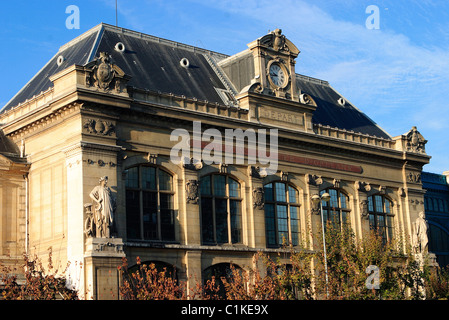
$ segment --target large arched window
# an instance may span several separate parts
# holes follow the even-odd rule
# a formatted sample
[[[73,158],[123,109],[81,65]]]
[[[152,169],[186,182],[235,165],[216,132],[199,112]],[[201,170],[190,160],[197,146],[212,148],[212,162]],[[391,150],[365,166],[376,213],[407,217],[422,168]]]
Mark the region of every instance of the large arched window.
[[[330,223],[335,227],[341,228],[344,224],[349,224],[350,222],[349,215],[350,211],[349,204],[349,197],[343,192],[338,189],[330,188],[320,191],[320,195],[327,193],[330,195],[330,201],[322,201],[323,211],[323,217],[325,224]]]
[[[388,198],[383,195],[375,195],[368,197],[368,204],[369,218],[370,228],[377,231],[382,238],[384,244],[389,241],[393,240],[394,230],[394,216],[392,210],[393,204]]]
[[[444,267],[449,265],[449,235],[447,231],[432,223],[429,223],[429,251],[435,253],[437,257],[437,262],[439,263],[440,267]]]
[[[264,185],[265,203],[265,213],[266,239],[267,247],[278,247],[285,243],[286,244],[298,245],[299,243],[300,222],[299,217],[299,197],[298,192],[295,188],[284,182],[275,182]]]
[[[241,192],[239,182],[226,175],[214,174],[201,178],[200,183],[201,205],[201,218],[202,240],[203,244],[213,244],[236,243],[242,242],[242,237],[241,233],[242,229],[241,204]]]
[[[158,167],[141,165],[134,167],[128,169],[125,185],[126,185],[126,201],[127,235],[128,239],[145,240],[175,241],[175,220],[173,206],[173,179],[171,175]]]

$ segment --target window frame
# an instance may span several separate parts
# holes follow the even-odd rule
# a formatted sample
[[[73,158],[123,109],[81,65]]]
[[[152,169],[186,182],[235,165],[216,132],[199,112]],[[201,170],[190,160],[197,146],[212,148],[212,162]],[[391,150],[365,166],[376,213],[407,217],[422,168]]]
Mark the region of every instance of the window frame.
[[[243,208],[242,185],[240,181],[232,175],[219,173],[211,173],[200,178],[199,196],[200,200],[199,202],[200,206],[199,208],[201,232],[201,244],[206,245],[240,244],[243,243],[243,223],[242,219],[243,215]],[[217,223],[217,214],[216,206],[217,200],[226,200],[226,208],[227,242],[221,241],[218,236]],[[203,202],[206,198],[211,200],[212,230],[212,241],[206,240],[204,234],[206,231],[204,217],[206,213],[204,211]],[[217,194],[215,187],[215,177],[225,177],[225,186],[224,195]],[[239,219],[237,228],[233,228],[233,216],[231,210],[231,203],[234,202],[239,203],[239,208],[236,215]],[[230,195],[230,179],[238,184],[239,193],[237,197]],[[210,194],[204,194],[202,188],[204,183],[204,179],[210,179]],[[237,241],[233,241],[238,237]]]
[[[280,181],[278,180],[269,182],[263,185],[265,195],[264,204],[264,212],[265,230],[266,244],[267,248],[280,248],[283,244],[279,234],[284,232],[279,229],[279,221],[281,218],[279,217],[278,206],[285,206],[287,209],[287,225],[288,245],[296,246],[300,245],[301,235],[300,206],[301,208],[300,193],[298,188],[292,184],[286,181]],[[267,234],[272,230],[268,230],[267,215],[267,205],[273,205],[273,212],[274,216],[272,219],[274,222],[274,243],[269,242],[271,237]],[[285,188],[285,201],[278,201],[276,194],[276,186],[277,182],[283,184]],[[272,200],[267,200],[266,191],[266,185],[272,185],[273,195]],[[289,187],[296,191],[297,198],[297,203],[290,202],[290,192]],[[292,228],[292,220],[296,220],[297,224],[296,238],[297,243],[294,243]],[[297,208],[297,219],[292,219],[291,207]]]
[[[125,191],[126,223],[127,238],[131,240],[155,242],[176,242],[176,220],[174,214],[175,210],[174,209],[175,193],[174,188],[174,179],[173,174],[164,168],[156,165],[146,164],[138,164],[126,169],[128,170],[136,168],[137,170],[137,187],[127,185],[128,181],[129,175],[125,178]],[[147,193],[156,194],[156,237],[146,237],[145,233],[144,208],[144,194]],[[138,237],[129,237],[128,214],[128,191],[137,192],[138,196],[139,216],[139,223]],[[172,229],[170,232],[172,236],[167,238],[163,237],[162,223],[161,204],[161,195],[168,195],[170,198],[170,208],[165,210],[171,210],[171,217],[172,221],[171,225]],[[155,189],[147,188],[143,186],[144,181],[142,168],[155,168]],[[169,176],[171,180],[171,186],[170,190],[161,189],[160,182],[160,173],[161,171]]]
[[[331,219],[330,212],[333,211],[338,212],[338,220],[339,218],[338,224],[341,231],[343,229],[344,223],[347,225],[351,225],[351,221],[350,217],[351,211],[350,199],[349,194],[340,188],[329,187],[320,191],[320,196],[325,193],[328,193],[332,197],[330,190],[335,190],[337,195],[338,207],[331,207],[331,200],[327,201],[322,201],[323,215],[326,211],[326,218],[322,217],[325,224],[325,229],[328,222],[331,222],[334,227],[335,223]],[[341,195],[346,196],[346,208],[342,207],[341,199]],[[343,223],[343,213],[346,213],[347,217]]]
[[[376,230],[381,237],[384,245],[388,242],[394,240],[394,232],[395,228],[394,223],[394,219],[395,215],[393,211],[394,204],[392,200],[388,197],[382,194],[375,194],[368,197],[369,226],[371,230]],[[378,205],[376,202],[376,197],[380,197],[382,200],[382,211],[375,211],[378,209]],[[384,222],[384,226],[379,226],[379,217],[383,217]],[[390,202],[389,203],[389,213],[387,210],[386,201]],[[383,228],[380,230],[378,229]]]

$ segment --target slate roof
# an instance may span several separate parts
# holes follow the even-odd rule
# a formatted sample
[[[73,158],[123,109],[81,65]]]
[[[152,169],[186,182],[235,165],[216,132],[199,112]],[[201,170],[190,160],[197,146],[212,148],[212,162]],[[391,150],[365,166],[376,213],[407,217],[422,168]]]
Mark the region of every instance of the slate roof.
[[[223,72],[219,75],[217,71],[218,66],[214,64],[215,70],[208,61],[218,61],[229,56],[160,38],[105,24],[100,24],[60,48],[56,54],[0,111],[2,113],[54,86],[48,77],[74,64],[84,65],[93,60],[102,51],[107,52],[112,56],[112,60],[127,74],[133,77],[127,84],[134,87],[178,95],[221,104],[226,104],[216,89],[226,90],[232,95],[233,93],[223,79]],[[327,82],[303,76],[297,75],[298,86],[303,92],[312,96],[318,106],[313,117],[314,123],[340,128],[387,139],[392,138],[367,116],[348,102],[343,106],[337,102],[341,95],[332,88]],[[124,43],[126,50],[122,53],[114,50],[115,45],[119,42]],[[187,69],[180,66],[181,58],[187,58],[191,66]],[[58,67],[57,61],[61,55],[64,59]]]

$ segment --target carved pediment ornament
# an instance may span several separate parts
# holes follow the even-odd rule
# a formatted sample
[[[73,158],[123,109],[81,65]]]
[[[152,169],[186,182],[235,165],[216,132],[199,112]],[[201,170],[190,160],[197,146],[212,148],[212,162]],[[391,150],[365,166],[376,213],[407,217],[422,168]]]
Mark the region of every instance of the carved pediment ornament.
[[[112,63],[112,58],[108,53],[104,52],[100,52],[100,56],[96,58],[91,62],[86,65],[86,86],[93,86],[105,92],[113,90],[118,93],[126,92],[126,82],[130,79],[125,74],[123,70],[116,65]]]
[[[280,29],[274,29],[276,30],[272,31],[260,39],[260,43],[263,45],[273,49],[275,51],[281,51],[295,54],[299,54],[299,50],[282,34],[282,30]]]
[[[406,134],[406,147],[407,151],[419,153],[425,153],[425,145],[427,142],[418,130],[416,126],[413,126],[411,130]]]

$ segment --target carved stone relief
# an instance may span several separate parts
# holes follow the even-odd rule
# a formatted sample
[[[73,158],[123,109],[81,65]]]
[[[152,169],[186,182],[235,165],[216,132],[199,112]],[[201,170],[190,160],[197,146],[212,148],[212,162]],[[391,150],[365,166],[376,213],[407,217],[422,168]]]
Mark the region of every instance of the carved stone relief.
[[[417,127],[413,126],[411,130],[406,134],[406,145],[407,151],[419,153],[425,153],[425,145],[427,142],[417,129]]]
[[[199,184],[197,180],[188,180],[188,182],[186,184],[186,197],[187,203],[198,204],[199,194]]]
[[[368,200],[361,200],[359,206],[360,204],[360,207],[361,217],[366,220],[369,218],[368,204]]]
[[[85,66],[86,73],[85,76],[85,82],[87,87],[94,87],[102,91],[107,92],[114,91],[115,93],[119,93],[126,92],[126,84],[129,79],[121,69],[116,65],[112,63],[112,58],[108,53],[104,52],[100,52],[100,56],[96,58]]]
[[[83,128],[85,128],[88,133],[93,134],[105,136],[115,134],[115,126],[112,122],[103,120],[95,119],[87,119],[84,123]]]
[[[257,187],[253,189],[253,200],[254,200],[253,204],[254,208],[259,209],[264,209],[264,189],[261,187]]]

